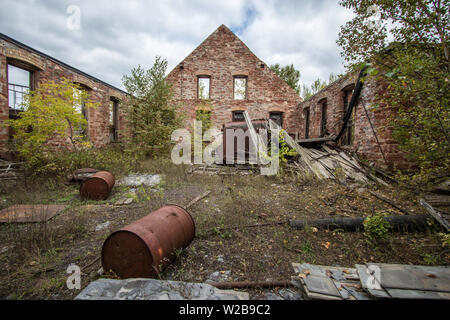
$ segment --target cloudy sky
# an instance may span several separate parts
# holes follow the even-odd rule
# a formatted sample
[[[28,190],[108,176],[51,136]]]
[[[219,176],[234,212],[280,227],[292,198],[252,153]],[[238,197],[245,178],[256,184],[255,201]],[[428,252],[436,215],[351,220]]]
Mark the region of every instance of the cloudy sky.
[[[121,77],[139,64],[146,68],[150,68],[157,54],[168,60],[170,70],[176,65],[221,24],[228,26],[261,59],[268,64],[280,63],[281,65],[292,64],[301,72],[301,82],[309,84],[318,77],[327,79],[330,72],[341,73],[345,71],[339,54],[340,50],[336,43],[340,25],[351,19],[352,12],[339,6],[336,0],[225,0],[125,0],[66,1],[62,0],[2,0],[2,8],[0,12],[0,32],[122,89]],[[80,10],[80,23],[77,29],[76,8]]]

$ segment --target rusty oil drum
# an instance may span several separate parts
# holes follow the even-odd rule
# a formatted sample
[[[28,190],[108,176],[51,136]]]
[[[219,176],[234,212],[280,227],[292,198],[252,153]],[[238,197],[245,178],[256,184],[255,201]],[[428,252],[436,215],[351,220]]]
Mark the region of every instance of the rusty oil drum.
[[[115,182],[115,178],[110,172],[106,171],[99,171],[93,175],[89,178],[83,182],[80,188],[80,195],[82,199],[97,200],[103,200],[107,199],[113,187]]]
[[[119,230],[111,234],[105,241],[102,248],[102,253],[101,257],[103,270],[117,276],[122,279],[129,278],[155,278],[161,270],[169,264],[175,259],[177,250],[187,247],[193,239],[195,235],[195,224],[193,219],[189,213],[183,208],[175,205],[166,205],[142,218]]]

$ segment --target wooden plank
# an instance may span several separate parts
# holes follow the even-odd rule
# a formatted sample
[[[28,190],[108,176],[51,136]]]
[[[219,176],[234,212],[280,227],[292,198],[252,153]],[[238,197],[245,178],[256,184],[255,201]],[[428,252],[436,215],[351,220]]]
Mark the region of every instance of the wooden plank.
[[[327,296],[342,298],[342,297],[332,280],[325,276],[316,276],[310,274],[303,279],[307,290],[311,293],[315,294],[319,294]]]
[[[369,280],[370,275],[366,265],[356,264],[355,266],[359,275],[361,284],[364,289],[372,296],[378,298],[390,298],[390,296],[381,286],[380,282],[374,277],[370,278]],[[369,284],[369,283],[373,285],[373,287],[377,287],[381,289],[372,289],[372,288]]]
[[[444,195],[430,195],[423,198],[431,205],[434,206],[450,206],[450,196]]]
[[[419,290],[411,290],[397,289],[387,288],[388,293],[394,298],[405,299],[446,299],[446,300],[450,299],[450,293],[446,292],[421,291]]]
[[[380,283],[383,288],[408,289],[426,291],[437,291],[450,293],[450,267],[433,267],[427,266],[405,265],[382,264],[370,263],[368,267],[378,267],[380,270]]]
[[[300,144],[306,143],[305,144],[309,143],[313,143],[324,142],[331,141],[335,139],[335,136],[333,135],[331,136],[317,138],[303,139],[298,139],[296,142]]]
[[[449,231],[450,223],[442,217],[440,213],[436,211],[433,207],[422,198],[418,201],[434,219],[448,232]]]

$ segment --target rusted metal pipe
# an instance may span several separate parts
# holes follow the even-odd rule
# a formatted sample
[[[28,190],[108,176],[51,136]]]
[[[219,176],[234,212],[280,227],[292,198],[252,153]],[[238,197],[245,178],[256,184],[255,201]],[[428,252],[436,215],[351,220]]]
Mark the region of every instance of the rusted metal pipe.
[[[154,278],[169,264],[176,258],[177,251],[188,246],[195,236],[195,226],[194,221],[190,214],[182,207],[174,205],[167,205],[157,210],[121,229],[111,234],[105,241],[102,248],[102,265],[105,272],[114,274],[120,278]]]
[[[83,182],[80,188],[80,195],[82,199],[97,200],[103,200],[107,199],[115,183],[115,178],[110,172],[106,171],[99,171]]]
[[[253,281],[255,282],[249,281],[240,281],[236,282],[213,282],[207,283],[217,288],[222,289],[246,288],[264,288],[285,287],[289,287],[293,286],[292,282],[288,281]]]

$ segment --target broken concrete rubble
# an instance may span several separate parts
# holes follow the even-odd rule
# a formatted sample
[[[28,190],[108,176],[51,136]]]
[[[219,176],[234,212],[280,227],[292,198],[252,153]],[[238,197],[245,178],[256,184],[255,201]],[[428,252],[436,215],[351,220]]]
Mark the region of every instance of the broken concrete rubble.
[[[90,283],[75,299],[78,300],[249,300],[248,293],[231,290],[220,290],[208,284],[200,283],[191,283],[175,281],[168,281],[152,279],[135,278],[126,280],[104,279],[100,279]]]
[[[149,186],[155,186],[161,183],[161,176],[157,174],[151,175],[153,174],[131,174],[127,176],[118,181],[117,185],[134,186],[142,186],[140,185]]]

